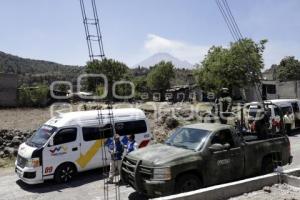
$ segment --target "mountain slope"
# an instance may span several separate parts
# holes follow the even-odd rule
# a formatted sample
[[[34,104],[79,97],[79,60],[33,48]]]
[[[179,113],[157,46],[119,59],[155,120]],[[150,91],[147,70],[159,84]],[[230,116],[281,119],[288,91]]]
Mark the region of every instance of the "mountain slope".
[[[0,72],[9,73],[15,73],[23,75],[26,74],[50,74],[73,73],[78,73],[81,69],[81,67],[64,65],[52,62],[40,60],[36,60],[24,58],[5,53],[0,51]]]
[[[139,66],[144,67],[148,67],[153,66],[158,63],[162,61],[168,61],[172,62],[176,69],[177,68],[192,68],[193,66],[192,64],[186,61],[183,61],[167,53],[157,53],[137,64],[133,67],[137,67]]]

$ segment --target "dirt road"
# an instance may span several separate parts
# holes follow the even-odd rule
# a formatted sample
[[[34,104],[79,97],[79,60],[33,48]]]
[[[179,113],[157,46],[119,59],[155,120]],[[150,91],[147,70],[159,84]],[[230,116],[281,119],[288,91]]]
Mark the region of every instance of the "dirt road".
[[[52,181],[48,181],[42,184],[36,185],[27,185],[20,181],[14,173],[12,169],[1,170],[0,175],[0,199],[3,200],[34,200],[38,199],[43,200],[80,200],[84,199],[89,200],[99,200],[104,199],[103,195],[104,189],[104,181],[101,176],[101,170],[95,170],[79,174],[73,182],[68,184],[57,184]],[[144,197],[135,193],[133,189],[129,187],[125,186],[120,186],[120,193],[121,199],[143,199]],[[109,185],[109,199],[115,199],[116,191],[115,185]]]

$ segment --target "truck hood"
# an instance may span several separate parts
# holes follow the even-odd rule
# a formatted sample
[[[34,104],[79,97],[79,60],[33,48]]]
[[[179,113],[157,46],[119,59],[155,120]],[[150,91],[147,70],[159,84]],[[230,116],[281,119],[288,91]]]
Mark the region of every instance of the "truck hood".
[[[178,160],[182,160],[182,158],[184,158],[195,155],[195,151],[176,147],[163,144],[155,144],[149,146],[130,153],[129,156],[136,160],[141,160],[146,162],[150,164],[159,165],[170,164],[174,161]]]
[[[24,158],[28,159],[32,157],[32,153],[38,148],[34,147],[28,146],[25,142],[23,143],[19,146],[18,153],[18,154]]]

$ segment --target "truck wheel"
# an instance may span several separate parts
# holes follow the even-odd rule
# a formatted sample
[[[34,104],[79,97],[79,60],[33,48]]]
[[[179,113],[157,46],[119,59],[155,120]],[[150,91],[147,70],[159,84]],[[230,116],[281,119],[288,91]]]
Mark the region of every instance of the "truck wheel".
[[[201,187],[201,183],[200,179],[196,176],[192,174],[186,174],[181,176],[176,180],[175,191],[177,193],[181,193],[195,190],[200,188]]]
[[[273,165],[272,158],[270,157],[265,157],[262,162],[262,164],[261,173],[264,174],[272,173],[273,172],[275,168],[274,167],[274,163]]]
[[[66,183],[71,181],[75,175],[76,173],[76,169],[73,164],[69,163],[67,163],[60,165],[56,170],[54,176],[55,181],[59,183]]]

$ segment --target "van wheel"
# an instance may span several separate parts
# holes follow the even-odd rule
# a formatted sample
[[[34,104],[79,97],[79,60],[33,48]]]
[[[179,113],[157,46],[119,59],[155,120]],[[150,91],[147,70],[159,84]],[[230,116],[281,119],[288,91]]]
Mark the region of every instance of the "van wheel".
[[[71,181],[74,177],[76,173],[76,169],[73,164],[69,163],[67,163],[60,165],[56,170],[54,176],[55,181],[59,183],[66,183]]]
[[[261,170],[261,174],[265,175],[264,174],[272,173],[274,170],[275,169],[274,165],[272,161],[272,157],[266,157],[264,158],[263,158]]]
[[[185,174],[181,176],[176,180],[175,191],[175,193],[181,193],[195,190],[201,188],[201,181],[196,175],[190,174]]]

